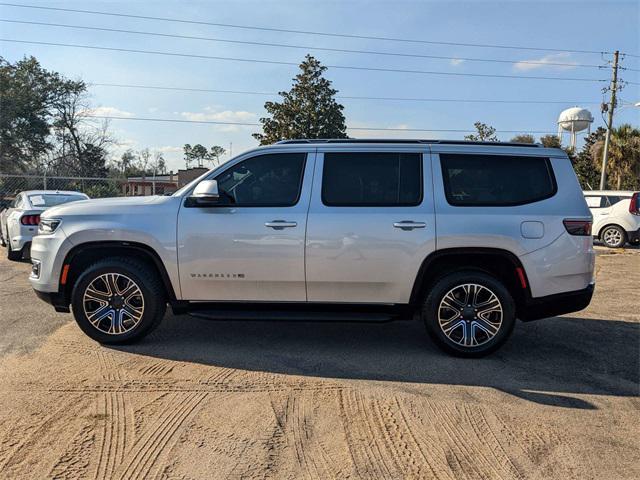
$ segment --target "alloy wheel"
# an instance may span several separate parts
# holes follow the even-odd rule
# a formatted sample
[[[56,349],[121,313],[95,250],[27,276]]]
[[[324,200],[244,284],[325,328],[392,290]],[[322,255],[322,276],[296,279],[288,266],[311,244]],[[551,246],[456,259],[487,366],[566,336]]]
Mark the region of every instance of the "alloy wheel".
[[[438,323],[445,336],[451,341],[458,345],[465,347],[476,347],[487,343],[497,335],[502,325],[504,312],[502,305],[496,294],[486,287],[475,283],[466,283],[454,287],[445,294],[440,302],[438,309]]]
[[[604,231],[603,237],[604,243],[608,246],[617,246],[621,243],[622,239],[622,235],[620,231],[616,228],[609,228]]]
[[[93,327],[106,334],[117,335],[127,333],[138,325],[144,315],[144,297],[138,284],[126,275],[115,273],[107,273],[98,276],[88,284],[83,295],[83,307],[86,317]]]

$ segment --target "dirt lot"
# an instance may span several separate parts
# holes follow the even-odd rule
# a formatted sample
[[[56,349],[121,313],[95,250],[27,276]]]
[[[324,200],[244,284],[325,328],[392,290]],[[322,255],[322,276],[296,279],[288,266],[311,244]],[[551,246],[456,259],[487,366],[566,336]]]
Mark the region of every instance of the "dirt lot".
[[[0,262],[0,478],[86,478],[105,479],[280,478],[303,479],[329,478],[548,479],[640,479],[640,293],[640,250],[598,256],[598,289],[591,308],[579,314],[518,325],[510,343],[487,360],[459,360],[442,354],[426,339],[421,325],[410,322],[365,325],[304,323],[212,322],[168,314],[162,326],[141,344],[120,348],[103,348],[85,337],[67,314],[57,314],[33,295],[26,278],[30,265]]]

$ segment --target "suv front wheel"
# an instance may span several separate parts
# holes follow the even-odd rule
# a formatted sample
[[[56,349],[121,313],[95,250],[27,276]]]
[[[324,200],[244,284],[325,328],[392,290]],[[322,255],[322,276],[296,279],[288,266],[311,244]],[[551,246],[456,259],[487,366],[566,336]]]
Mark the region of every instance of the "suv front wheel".
[[[156,272],[146,264],[134,259],[122,257],[101,260],[89,266],[79,277],[72,291],[72,305],[74,317],[79,326],[89,337],[103,344],[117,344],[130,343],[140,339],[158,326],[164,315],[166,308],[166,302],[164,290]]]
[[[444,276],[431,288],[423,307],[422,315],[429,333],[440,348],[455,355],[469,357],[479,357],[489,354],[501,346],[512,332],[515,322],[515,304],[509,292],[503,284],[495,278],[485,273],[477,271],[461,271]]]

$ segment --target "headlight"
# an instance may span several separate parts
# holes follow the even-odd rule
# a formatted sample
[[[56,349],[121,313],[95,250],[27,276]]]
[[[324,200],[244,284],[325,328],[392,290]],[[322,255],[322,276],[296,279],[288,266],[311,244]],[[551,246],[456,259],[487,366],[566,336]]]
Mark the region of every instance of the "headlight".
[[[42,219],[41,217],[38,229],[38,233],[43,234],[49,234],[54,232],[59,226],[62,220],[58,219]]]

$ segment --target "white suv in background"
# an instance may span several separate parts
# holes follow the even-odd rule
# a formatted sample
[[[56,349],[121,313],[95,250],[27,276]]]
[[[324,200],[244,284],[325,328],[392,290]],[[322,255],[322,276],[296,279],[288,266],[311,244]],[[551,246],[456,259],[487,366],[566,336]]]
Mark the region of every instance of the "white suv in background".
[[[613,248],[623,247],[627,242],[637,246],[640,242],[640,192],[626,191],[584,191],[585,198],[593,216],[593,237],[600,240],[607,246]]]
[[[167,302],[175,312],[228,320],[259,319],[374,321],[421,318],[437,345],[457,355],[480,356],[495,350],[509,337],[517,319],[532,320],[581,310],[589,304],[593,291],[594,254],[591,235],[592,218],[566,152],[535,145],[414,140],[340,140],[290,140],[248,151],[213,170],[169,196],[99,199],[61,206],[45,211],[33,242],[31,283],[37,294],[60,311],[72,310],[79,327],[102,344],[132,342],[149,333],[162,320]]]

